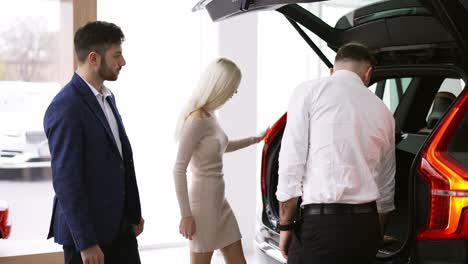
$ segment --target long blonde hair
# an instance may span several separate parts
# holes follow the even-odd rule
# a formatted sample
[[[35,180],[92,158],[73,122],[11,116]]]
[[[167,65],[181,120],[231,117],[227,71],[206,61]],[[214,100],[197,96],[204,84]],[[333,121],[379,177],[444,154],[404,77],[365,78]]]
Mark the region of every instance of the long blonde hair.
[[[201,77],[197,86],[193,92],[190,99],[181,112],[176,128],[175,139],[178,140],[185,121],[190,114],[201,109],[211,113],[223,105],[236,91],[240,83],[242,75],[238,66],[232,61],[226,58],[218,58],[207,66]]]

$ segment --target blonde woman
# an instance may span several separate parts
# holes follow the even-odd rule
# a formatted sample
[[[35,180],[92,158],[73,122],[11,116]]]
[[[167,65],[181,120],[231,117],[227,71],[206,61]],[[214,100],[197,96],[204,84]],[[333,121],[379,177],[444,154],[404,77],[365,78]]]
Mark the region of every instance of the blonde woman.
[[[224,194],[225,189],[223,175],[223,154],[243,148],[259,142],[263,139],[265,132],[261,133],[257,136],[234,141],[229,140],[214,115],[214,111],[218,109],[236,93],[241,80],[241,73],[238,67],[231,60],[224,58],[219,58],[209,65],[202,76],[199,83],[186,107],[182,112],[176,130],[176,138],[179,144],[178,152],[174,168],[174,178],[176,193],[179,204],[181,216],[179,231],[184,237],[190,240],[191,264],[201,264],[210,263],[214,249],[220,249],[227,263],[234,263],[239,264],[246,263],[241,244],[241,236],[236,219]],[[189,162],[191,164],[192,178],[191,187],[188,191],[186,173]]]

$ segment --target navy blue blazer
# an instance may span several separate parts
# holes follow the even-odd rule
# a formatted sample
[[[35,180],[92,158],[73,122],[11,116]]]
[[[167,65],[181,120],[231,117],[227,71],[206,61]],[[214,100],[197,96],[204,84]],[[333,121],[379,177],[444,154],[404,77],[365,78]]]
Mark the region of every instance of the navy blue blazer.
[[[117,110],[113,95],[110,103],[118,124],[122,150],[121,157],[107,120],[95,96],[81,77],[75,73],[72,79],[55,97],[46,111],[44,121],[44,129],[47,136],[51,155],[52,176],[55,193],[52,216],[48,238],[54,237],[55,242],[64,245],[73,245],[80,251],[96,244],[101,245],[107,245],[117,237],[124,213],[131,224],[138,224],[141,218],[141,209],[133,162],[132,151],[120,115]]]

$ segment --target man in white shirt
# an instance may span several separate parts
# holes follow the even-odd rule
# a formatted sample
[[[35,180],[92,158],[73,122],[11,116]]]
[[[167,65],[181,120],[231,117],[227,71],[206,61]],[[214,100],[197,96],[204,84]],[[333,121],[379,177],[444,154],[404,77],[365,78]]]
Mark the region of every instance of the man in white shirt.
[[[386,214],[394,209],[395,141],[393,116],[381,100],[367,89],[375,60],[366,47],[357,43],[349,43],[338,50],[331,76],[306,82],[297,87],[291,97],[288,109],[288,115],[279,158],[279,177],[276,195],[280,205],[280,250],[290,263],[373,263],[382,237],[382,227]],[[302,198],[301,211],[302,223],[293,224],[299,197]]]

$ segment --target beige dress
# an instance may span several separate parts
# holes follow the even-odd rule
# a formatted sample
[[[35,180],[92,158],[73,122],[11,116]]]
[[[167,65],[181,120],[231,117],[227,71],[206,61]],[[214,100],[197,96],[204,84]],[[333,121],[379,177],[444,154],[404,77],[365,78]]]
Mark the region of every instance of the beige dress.
[[[210,252],[227,246],[241,239],[241,236],[237,222],[229,204],[225,198],[225,189],[223,175],[223,153],[250,146],[256,142],[254,137],[233,141],[229,141],[226,135],[218,123],[216,117],[212,116],[204,118],[190,116],[186,121],[182,129],[179,144],[178,152],[174,168],[174,178],[176,193],[182,217],[193,216],[196,227],[196,231],[190,243],[191,252]],[[187,167],[190,162],[192,175],[190,189],[187,188]]]

